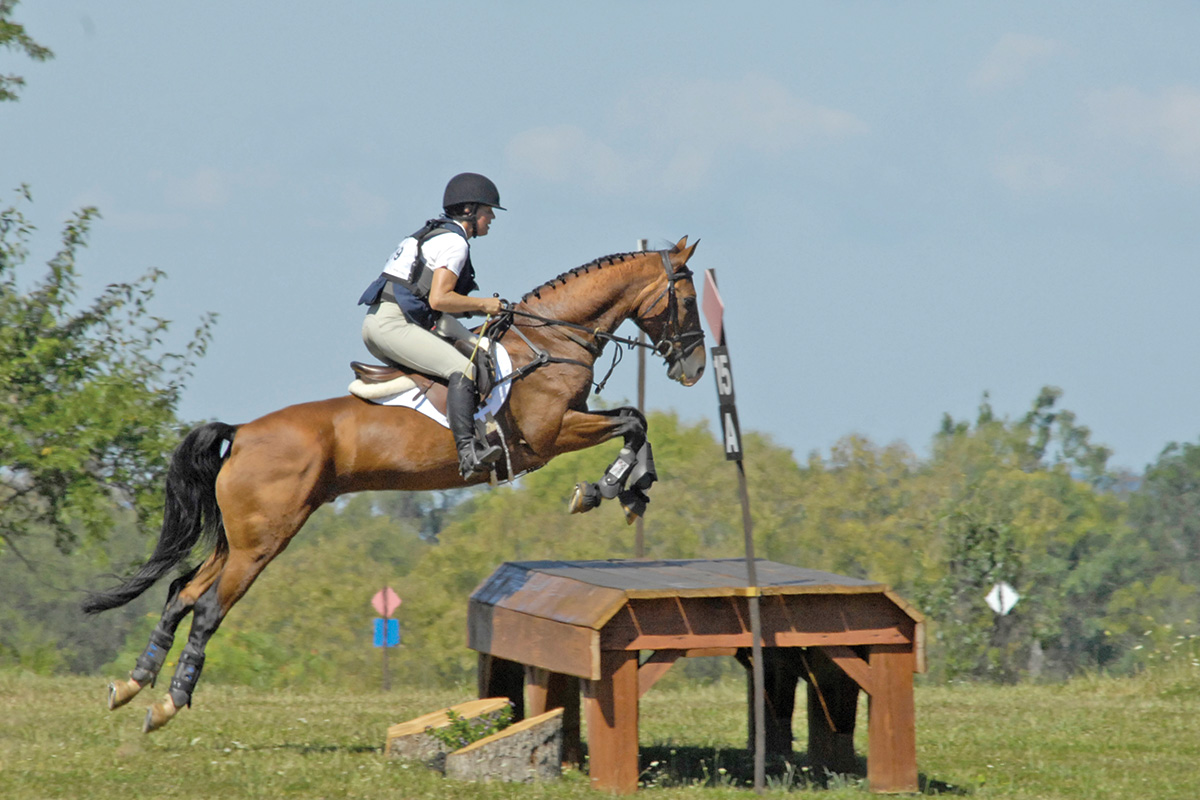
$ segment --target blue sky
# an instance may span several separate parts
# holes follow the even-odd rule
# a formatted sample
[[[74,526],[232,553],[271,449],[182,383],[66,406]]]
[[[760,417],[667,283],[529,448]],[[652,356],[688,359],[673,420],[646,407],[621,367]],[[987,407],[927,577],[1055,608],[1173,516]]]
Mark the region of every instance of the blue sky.
[[[1200,4],[1189,2],[756,2],[461,3],[261,1],[192,3],[25,1],[14,16],[57,57],[43,65],[0,52],[0,71],[27,77],[21,102],[0,105],[0,189],[31,184],[39,233],[28,276],[49,257],[62,221],[77,207],[94,203],[103,213],[81,264],[89,294],[158,266],[170,274],[156,306],[182,336],[206,310],[220,312],[215,341],[190,385],[181,412],[186,418],[243,422],[287,404],[344,393],[350,360],[364,357],[356,299],[403,235],[437,212],[445,180],[465,169],[493,177],[508,208],[472,250],[484,290],[512,298],[566,269],[649,240],[702,239],[692,266],[715,269],[722,288],[742,426],[767,433],[801,459],[854,432],[924,452],[944,413],[972,418],[985,390],[998,413],[1017,418],[1049,383],[1121,465],[1140,471],[1169,441],[1195,441],[1200,432],[1196,299],[1200,294]],[[716,420],[712,380],[686,390],[650,364],[648,406],[675,409],[686,420]],[[635,359],[627,358],[603,396],[612,402],[635,396]]]

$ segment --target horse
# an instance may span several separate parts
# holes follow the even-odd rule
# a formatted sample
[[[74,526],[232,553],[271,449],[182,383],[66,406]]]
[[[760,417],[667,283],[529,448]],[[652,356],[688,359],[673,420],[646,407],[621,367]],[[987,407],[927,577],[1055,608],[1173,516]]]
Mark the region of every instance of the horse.
[[[148,561],[120,586],[88,595],[82,610],[95,614],[130,602],[185,559],[202,540],[212,548],[206,559],[171,582],[164,610],[128,680],[115,680],[108,685],[108,708],[118,709],[157,679],[182,620],[191,612],[192,625],[167,694],[148,709],[142,731],[149,733],[168,723],[191,700],[203,666],[206,645],[228,612],[272,560],[279,555],[316,509],[342,495],[369,490],[443,490],[484,482],[486,474],[464,479],[459,473],[456,447],[448,430],[416,411],[377,404],[349,395],[289,406],[242,425],[212,422],[192,430],[175,450],[166,478],[163,527]],[[509,351],[517,377],[498,419],[512,475],[538,468],[560,454],[590,448],[622,435],[625,447],[598,484],[578,484],[568,506],[573,513],[589,510],[606,498],[620,495],[630,521],[644,509],[644,491],[655,478],[644,416],[633,407],[594,411],[586,406],[596,363],[607,341],[634,344],[613,333],[624,320],[633,319],[666,362],[670,379],[693,386],[704,372],[705,351],[695,288],[687,263],[696,248],[685,237],[670,249],[610,255],[571,270],[532,290],[507,311],[508,326],[499,337]]]

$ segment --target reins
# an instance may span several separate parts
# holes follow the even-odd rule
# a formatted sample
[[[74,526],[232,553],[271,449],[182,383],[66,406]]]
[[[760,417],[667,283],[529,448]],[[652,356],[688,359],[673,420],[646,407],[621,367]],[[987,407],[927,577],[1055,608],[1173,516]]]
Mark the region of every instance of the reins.
[[[497,327],[504,328],[497,339],[513,329],[535,355],[534,360],[501,379],[500,383],[518,379],[547,363],[567,363],[593,369],[594,365],[578,360],[555,356],[533,344],[514,323],[513,316],[520,316],[540,322],[546,327],[559,327],[569,329],[563,332],[567,338],[597,358],[601,355],[604,345],[596,341],[613,342],[630,350],[639,347],[648,349],[666,359],[676,350],[685,351],[685,342],[690,339],[703,340],[702,331],[675,331],[679,326],[675,282],[693,275],[686,267],[678,271],[674,270],[668,251],[658,251],[668,278],[666,286],[650,305],[655,306],[665,294],[667,298],[667,329],[658,342],[650,343],[564,320],[552,318],[510,307],[505,308],[500,314],[506,320],[497,322]],[[601,392],[624,355],[619,345],[614,351],[613,361],[602,380],[594,384],[596,395]],[[592,336],[594,340],[588,341],[570,331],[579,331]]]

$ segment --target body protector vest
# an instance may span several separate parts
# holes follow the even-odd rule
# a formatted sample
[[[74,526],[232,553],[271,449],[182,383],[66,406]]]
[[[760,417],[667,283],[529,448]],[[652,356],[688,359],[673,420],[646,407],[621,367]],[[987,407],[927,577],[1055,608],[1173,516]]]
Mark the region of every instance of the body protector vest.
[[[409,237],[416,240],[416,255],[408,281],[384,272],[369,285],[359,300],[359,305],[372,305],[381,301],[396,302],[410,321],[427,329],[433,329],[440,314],[432,309],[428,302],[434,271],[425,262],[422,250],[423,244],[434,236],[455,233],[469,241],[465,232],[456,224],[449,219],[442,218],[428,221],[424,226]],[[478,288],[468,246],[468,255],[454,287],[456,293],[466,295]]]

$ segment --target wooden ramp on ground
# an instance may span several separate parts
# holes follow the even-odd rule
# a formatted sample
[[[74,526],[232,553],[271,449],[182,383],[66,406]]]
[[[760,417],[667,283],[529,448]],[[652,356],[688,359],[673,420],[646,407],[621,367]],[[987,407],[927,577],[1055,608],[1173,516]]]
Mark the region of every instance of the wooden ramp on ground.
[[[875,792],[917,791],[912,673],[924,670],[924,617],[884,584],[757,559],[758,588],[748,586],[744,559],[643,561],[533,561],[504,563],[474,591],[468,607],[468,645],[480,653],[479,696],[509,696],[520,711],[527,683],[531,715],[564,707],[564,755],[580,761],[579,693],[582,687],[593,786],[611,791],[633,792],[638,779],[638,699],[681,656],[733,655],[748,666],[752,647],[747,597],[759,593],[768,702],[767,752],[791,752],[791,720],[798,681],[808,683],[809,761],[840,772],[854,771],[853,730],[859,689],[869,694],[868,781]]]

